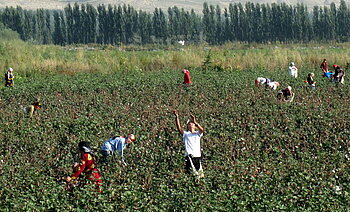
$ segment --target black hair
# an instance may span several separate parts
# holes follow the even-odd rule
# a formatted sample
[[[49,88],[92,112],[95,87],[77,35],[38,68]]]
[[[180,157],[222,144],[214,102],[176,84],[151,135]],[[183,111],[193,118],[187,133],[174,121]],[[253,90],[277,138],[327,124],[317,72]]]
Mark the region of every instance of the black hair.
[[[90,149],[92,148],[90,148],[90,144],[91,143],[87,142],[82,141],[84,142],[79,142],[78,147],[80,151],[84,151],[84,147],[86,147]]]

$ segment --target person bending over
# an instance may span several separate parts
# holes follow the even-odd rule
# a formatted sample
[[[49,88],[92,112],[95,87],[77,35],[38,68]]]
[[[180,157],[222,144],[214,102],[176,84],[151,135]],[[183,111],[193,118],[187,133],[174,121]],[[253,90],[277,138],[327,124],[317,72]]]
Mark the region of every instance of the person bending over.
[[[126,164],[126,163],[124,159],[124,155],[123,152],[126,146],[136,140],[135,136],[134,134],[130,134],[126,137],[120,136],[116,136],[109,139],[105,141],[101,148],[102,155],[104,156],[104,160],[106,161],[108,157],[114,157],[116,152],[121,156],[122,161],[125,166]]]
[[[85,182],[81,185],[92,184],[90,183],[95,184],[97,192],[102,192],[101,188],[102,184],[101,176],[100,175],[99,171],[96,167],[96,165],[93,152],[88,142],[81,142],[78,144],[78,148],[81,155],[81,162],[79,163],[74,163],[73,168],[73,173],[72,175],[67,177],[66,180],[70,184],[73,180],[77,180],[81,179]]]

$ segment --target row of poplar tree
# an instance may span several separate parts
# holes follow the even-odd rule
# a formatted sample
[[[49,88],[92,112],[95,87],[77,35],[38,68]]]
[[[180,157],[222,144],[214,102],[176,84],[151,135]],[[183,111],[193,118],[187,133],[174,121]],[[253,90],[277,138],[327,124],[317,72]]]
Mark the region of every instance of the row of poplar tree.
[[[240,3],[230,4],[228,8],[222,9],[218,6],[203,4],[203,13],[199,15],[194,10],[188,11],[176,7],[168,8],[167,13],[157,7],[153,12],[138,11],[129,5],[100,5],[96,7],[89,4],[69,4],[62,10],[48,10],[44,9],[30,10],[25,10],[18,6],[16,8],[8,7],[0,11],[0,21],[7,27],[19,33],[21,39],[44,44],[56,44],[60,45],[97,43],[102,44],[150,44],[154,43],[163,44],[174,43],[179,40],[184,40],[191,43],[206,42],[210,44],[220,44],[234,41],[263,43],[268,42],[301,42],[334,40],[339,41],[348,41],[350,33],[350,9],[343,0],[338,7],[333,3],[329,6],[320,7],[315,6],[311,14],[305,5],[301,4],[292,6],[284,3],[280,4],[261,4],[247,3],[243,5]]]

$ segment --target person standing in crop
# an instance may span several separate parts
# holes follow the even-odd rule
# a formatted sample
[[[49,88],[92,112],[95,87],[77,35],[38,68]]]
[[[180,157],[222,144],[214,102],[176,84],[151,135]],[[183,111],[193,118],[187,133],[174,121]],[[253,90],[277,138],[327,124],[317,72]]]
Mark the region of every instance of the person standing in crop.
[[[324,73],[328,72],[328,63],[326,59],[324,59],[320,66],[320,67]]]
[[[13,69],[10,67],[5,74],[5,86],[8,87],[13,87],[14,85],[14,78]]]
[[[126,161],[125,163],[123,152],[126,146],[136,140],[136,138],[134,134],[130,134],[126,137],[120,136],[116,136],[109,139],[105,141],[101,148],[101,151],[105,161],[106,161],[109,156],[112,156],[112,158],[115,154],[115,152],[119,152],[118,153],[121,157],[123,164],[126,165]]]
[[[192,83],[190,73],[190,71],[186,69],[183,69],[182,71],[184,74],[184,81],[183,83],[184,87],[189,87]]]
[[[96,167],[96,164],[93,156],[94,156],[93,152],[88,142],[81,142],[78,144],[78,148],[81,155],[81,162],[79,163],[74,163],[73,167],[73,171],[74,173],[70,176],[67,177],[66,180],[69,184],[73,181],[71,180],[76,180],[82,176],[83,176],[85,181],[88,181],[83,184],[85,184],[92,183],[96,185],[96,188],[98,192],[102,192],[101,188],[102,184],[101,176],[100,175],[99,171]]]
[[[175,109],[174,114],[176,118],[175,120],[178,131],[182,136],[183,138],[185,149],[185,168],[188,173],[192,170],[198,178],[198,179],[204,177],[204,174],[203,169],[201,163],[201,144],[200,140],[203,135],[204,130],[202,126],[198,124],[195,117],[191,113],[191,118],[192,119],[187,122],[187,131],[183,130],[180,124],[178,112]]]
[[[288,68],[289,74],[292,78],[297,78],[298,76],[298,68],[296,67],[294,62],[291,62]]]

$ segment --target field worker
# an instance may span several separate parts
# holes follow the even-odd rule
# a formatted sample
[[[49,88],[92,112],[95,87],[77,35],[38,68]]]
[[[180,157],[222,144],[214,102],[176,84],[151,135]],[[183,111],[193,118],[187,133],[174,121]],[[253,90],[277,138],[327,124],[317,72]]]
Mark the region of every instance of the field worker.
[[[322,71],[326,73],[327,71],[328,73],[328,63],[326,59],[324,59],[320,66],[320,67],[322,70]]]
[[[344,84],[345,71],[339,66],[335,64],[333,66],[334,72],[333,76],[334,82],[340,83],[339,82],[342,84]]]
[[[259,87],[259,86],[264,85],[266,85],[272,81],[268,78],[258,77],[255,81],[255,85]]]
[[[291,62],[288,68],[289,74],[292,78],[297,78],[298,76],[298,68],[296,67],[294,62]]]
[[[315,86],[316,82],[314,80],[314,73],[309,73],[306,81],[309,85],[311,89],[315,89]]]
[[[183,83],[184,87],[187,87],[191,85],[192,83],[190,73],[190,71],[186,69],[183,69],[182,71],[184,74],[184,81]]]
[[[267,85],[267,87],[273,90],[276,90],[279,85],[280,87],[280,83],[275,81],[271,82],[270,81]]]
[[[102,182],[100,174],[97,168],[96,169],[96,165],[93,152],[88,142],[81,142],[78,144],[78,148],[81,155],[81,162],[79,163],[74,163],[73,168],[73,173],[72,175],[67,177],[66,180],[69,183],[82,178],[83,178],[84,183],[78,183],[82,185],[94,183],[98,192],[102,192],[101,191]]]
[[[113,157],[114,156],[116,152],[121,156],[122,161],[124,165],[127,165],[124,159],[124,155],[123,152],[126,146],[136,140],[136,138],[134,134],[130,134],[126,137],[120,136],[116,136],[109,139],[105,141],[101,148],[102,156],[103,154],[104,158],[105,162],[107,158],[111,156]]]
[[[14,83],[14,78],[13,69],[10,67],[5,74],[5,86],[8,87],[13,87]]]
[[[203,169],[201,163],[201,147],[200,140],[203,135],[203,127],[198,124],[194,116],[192,115],[191,114],[191,118],[192,119],[187,122],[187,131],[183,131],[179,121],[179,116],[177,111],[175,109],[174,114],[176,118],[176,125],[179,132],[182,135],[184,143],[185,149],[185,168],[188,173],[190,173],[191,169],[197,177],[197,179],[205,177],[204,176],[204,174]],[[195,129],[198,128],[198,131]]]
[[[282,101],[287,102],[292,102],[294,98],[294,93],[292,92],[292,88],[293,87],[289,86],[288,87],[284,89],[279,91],[277,95],[277,98]]]
[[[30,117],[32,117],[34,113],[37,113],[42,107],[41,103],[38,101],[33,102],[30,106],[26,107],[22,107],[22,109],[26,115],[27,114]]]

